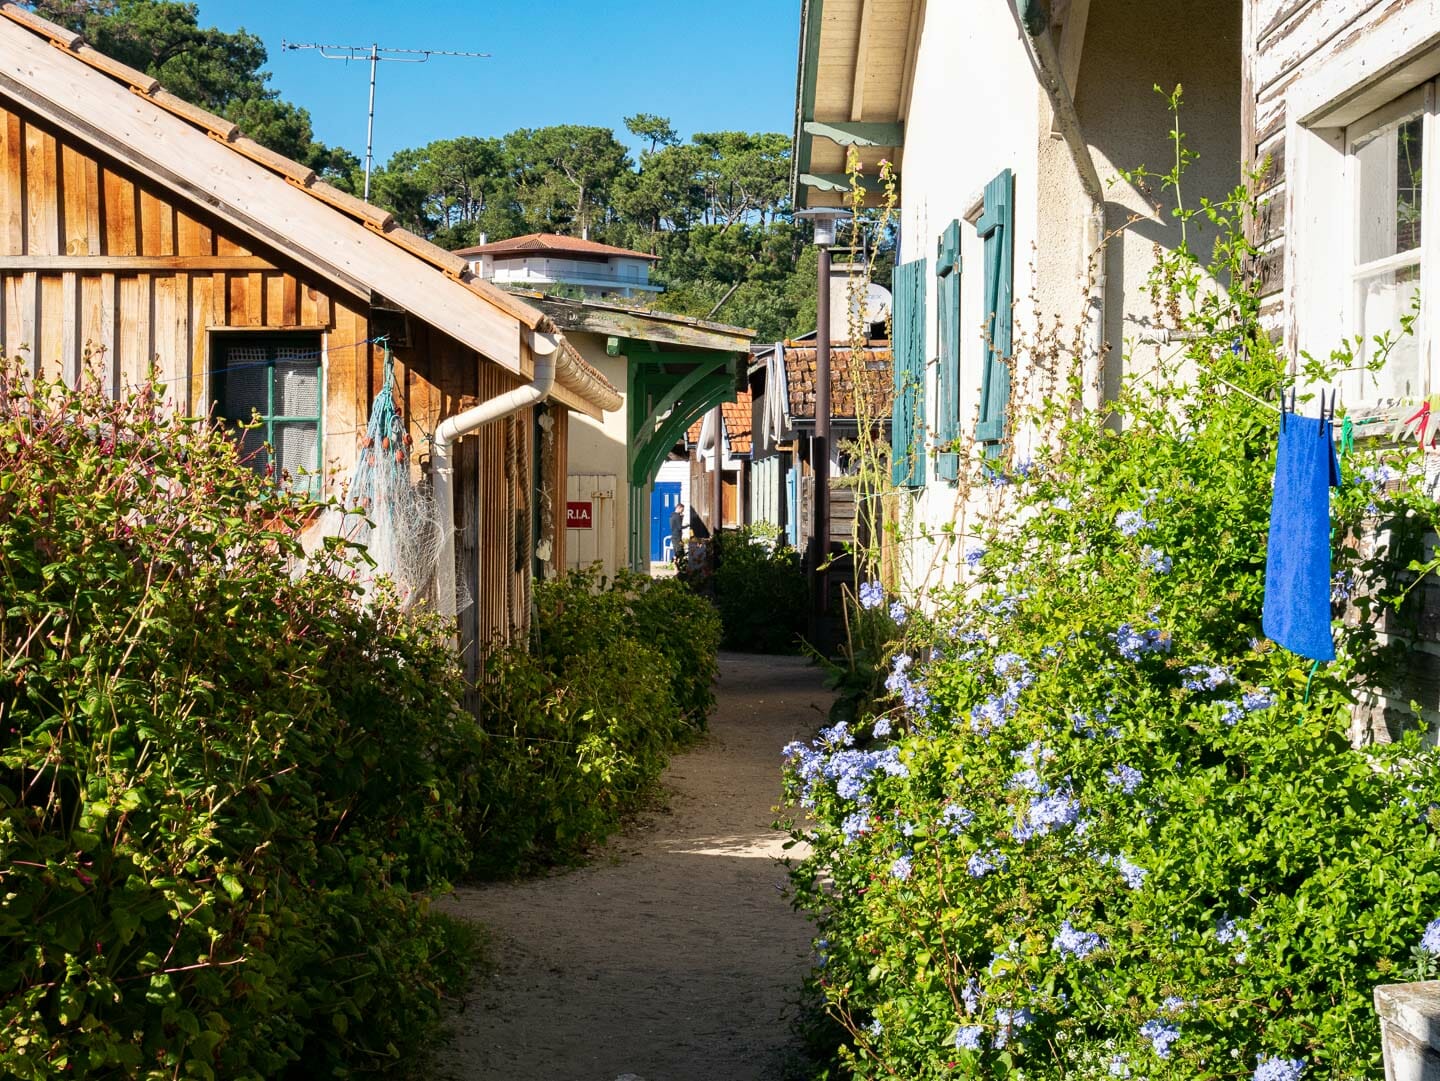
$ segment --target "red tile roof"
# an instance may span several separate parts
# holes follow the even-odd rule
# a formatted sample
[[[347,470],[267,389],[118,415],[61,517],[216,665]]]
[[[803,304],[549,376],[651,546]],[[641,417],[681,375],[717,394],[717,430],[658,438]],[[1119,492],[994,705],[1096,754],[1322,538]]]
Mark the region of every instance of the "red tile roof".
[[[580,238],[548,233],[535,233],[456,250],[455,254],[463,256],[506,254],[559,253],[574,255],[631,257],[655,261],[660,257],[655,255],[600,243]]]
[[[852,373],[851,349],[848,343],[832,344],[830,352],[831,376],[831,417],[853,419],[856,415],[855,388],[857,381],[866,389],[865,402],[872,417],[890,416],[893,390],[889,341],[871,341],[855,359],[856,371]],[[789,403],[790,417],[798,419],[813,419],[815,415],[816,349],[813,341],[799,344],[787,344],[783,347]]]
[[[749,454],[752,448],[752,397],[748,389],[739,393],[735,402],[726,402],[721,405],[722,416],[729,442],[730,451],[734,454]]]

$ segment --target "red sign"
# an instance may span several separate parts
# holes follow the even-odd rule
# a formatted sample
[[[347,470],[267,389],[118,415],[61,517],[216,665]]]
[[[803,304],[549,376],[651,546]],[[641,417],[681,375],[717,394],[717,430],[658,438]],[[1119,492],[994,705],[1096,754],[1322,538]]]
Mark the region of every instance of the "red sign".
[[[593,529],[592,502],[588,501],[578,502],[572,501],[567,503],[567,529]]]

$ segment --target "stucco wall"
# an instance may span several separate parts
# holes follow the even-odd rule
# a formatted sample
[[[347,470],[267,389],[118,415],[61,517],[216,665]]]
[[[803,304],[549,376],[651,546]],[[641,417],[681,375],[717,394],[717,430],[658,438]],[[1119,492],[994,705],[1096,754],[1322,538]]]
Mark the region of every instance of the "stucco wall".
[[[626,473],[627,460],[626,405],[618,410],[605,414],[600,422],[578,413],[572,415],[569,428],[568,451],[568,469],[570,474],[613,474],[616,478],[614,515],[615,529],[615,568],[628,566],[628,533],[630,494]],[[628,385],[628,366],[626,358],[608,356],[605,350],[606,340],[604,336],[571,331],[566,334],[567,340],[576,347],[586,361],[597,369],[624,394]]]
[[[936,240],[950,220],[960,219],[962,244],[960,421],[963,431],[973,431],[983,367],[983,247],[967,217],[973,213],[986,182],[1008,166],[1015,175],[1014,266],[1016,345],[1042,325],[1072,327],[1080,321],[1087,260],[1085,224],[1090,208],[1066,142],[1051,133],[1052,113],[1009,5],[926,4],[908,113],[901,185],[901,261],[928,257],[926,430],[934,431],[938,344],[934,268]],[[1181,235],[1170,214],[1174,194],[1142,191],[1118,178],[1119,167],[1166,171],[1173,158],[1165,100],[1152,87],[1183,84],[1188,103],[1181,118],[1190,149],[1198,154],[1183,192],[1188,205],[1219,197],[1239,182],[1241,0],[1202,4],[1155,4],[1149,0],[1091,0],[1075,94],[1078,113],[1107,194],[1107,228],[1118,231],[1132,216],[1139,219],[1107,248],[1106,394],[1115,394],[1127,351],[1136,366],[1153,364],[1155,348],[1125,347],[1152,314],[1144,285],[1154,260],[1154,245],[1173,249]],[[950,579],[976,520],[998,511],[993,490],[979,491],[962,503],[955,488],[937,479],[927,456],[925,489],[901,497],[910,535],[955,536],[950,543],[916,539],[908,546],[907,587],[918,590]],[[1042,393],[1037,382],[1026,379],[1023,358],[1015,374],[1016,395]],[[1210,233],[1191,233],[1190,246],[1208,252]]]

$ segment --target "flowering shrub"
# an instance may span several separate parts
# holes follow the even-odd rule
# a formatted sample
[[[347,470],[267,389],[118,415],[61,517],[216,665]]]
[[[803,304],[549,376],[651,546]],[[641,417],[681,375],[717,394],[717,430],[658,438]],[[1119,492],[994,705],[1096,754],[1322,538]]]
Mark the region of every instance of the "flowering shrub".
[[[1368,516],[1434,529],[1436,505],[1417,491],[1380,491],[1361,474],[1379,463],[1374,451],[1346,457],[1347,491],[1336,502],[1339,571],[1364,584],[1356,626],[1338,630],[1338,661],[1319,671],[1261,637],[1260,619],[1277,415],[1254,400],[1282,386],[1285,367],[1255,324],[1257,304],[1242,286],[1207,294],[1182,250],[1157,276],[1159,318],[1181,318],[1192,368],[1182,381],[1171,363],[1126,386],[1112,416],[1085,414],[1062,401],[1025,419],[1038,429],[1034,463],[1003,475],[1007,505],[966,560],[968,581],[909,615],[890,660],[889,701],[884,710],[786,749],[786,791],[810,822],[796,830],[814,852],[792,870],[799,901],[819,925],[814,983],[848,1034],[840,1061],[856,1078],[1176,1078],[1281,1081],[1378,1076],[1381,1050],[1371,991],[1431,956],[1440,946],[1440,877],[1440,769],[1413,729],[1395,744],[1352,749],[1348,731],[1356,687],[1375,682],[1389,661],[1366,618],[1397,596],[1385,581],[1396,552],[1353,543]],[[1242,240],[1216,244],[1228,280],[1241,283]],[[1238,222],[1241,196],[1206,211],[1222,227]],[[1401,454],[1385,459],[1397,477],[1407,473]]]
[[[448,647],[432,624],[404,617],[385,595],[357,606],[345,552],[332,548],[332,566],[294,573],[304,513],[238,460],[234,443],[204,423],[166,419],[153,385],[113,401],[88,377],[79,391],[26,376],[20,362],[0,365],[0,738],[0,1076],[26,1079],[68,1076],[217,1078],[389,1074],[432,1033],[444,996],[462,985],[467,958],[460,929],[428,912],[428,896],[468,862],[459,812],[463,777],[477,747]]]

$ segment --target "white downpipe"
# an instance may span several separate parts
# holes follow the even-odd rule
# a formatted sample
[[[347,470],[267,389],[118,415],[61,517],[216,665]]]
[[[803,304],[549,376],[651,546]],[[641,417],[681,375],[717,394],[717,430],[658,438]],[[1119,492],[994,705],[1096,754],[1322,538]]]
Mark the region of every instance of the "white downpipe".
[[[528,384],[503,393],[459,414],[447,418],[440,423],[431,441],[432,486],[441,539],[436,579],[438,611],[448,618],[453,618],[457,612],[455,561],[454,490],[452,448],[457,441],[488,423],[538,403],[546,398],[554,382],[559,339],[555,334],[533,331],[530,337],[531,350],[534,356],[533,378]]]

